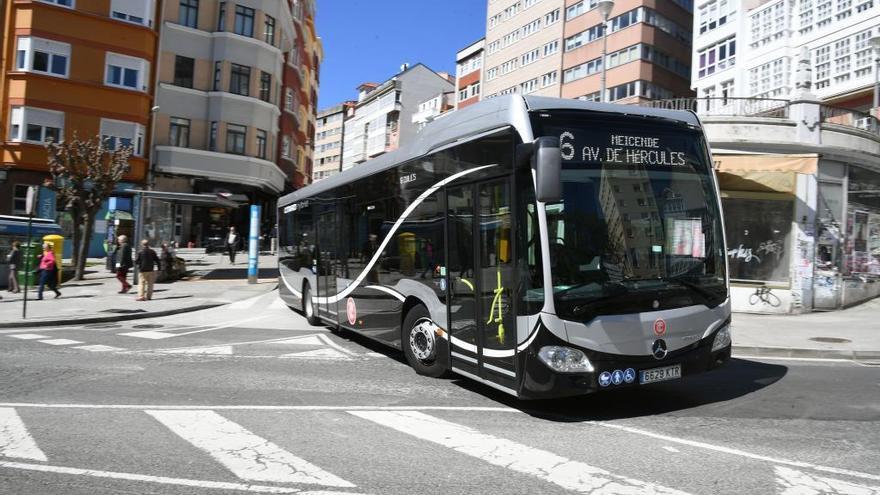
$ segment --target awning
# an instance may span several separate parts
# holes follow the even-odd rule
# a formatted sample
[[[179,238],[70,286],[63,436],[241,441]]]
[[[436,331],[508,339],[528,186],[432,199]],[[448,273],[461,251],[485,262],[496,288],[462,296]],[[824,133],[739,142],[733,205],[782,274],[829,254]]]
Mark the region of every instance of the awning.
[[[124,192],[140,195],[144,198],[164,201],[172,203],[196,206],[211,207],[237,208],[241,205],[239,203],[226,198],[219,194],[202,194],[171,192],[128,189]]]
[[[772,154],[715,154],[714,157],[720,190],[727,191],[773,192],[796,193],[797,174],[817,174],[819,156],[815,154],[794,154],[790,155]]]

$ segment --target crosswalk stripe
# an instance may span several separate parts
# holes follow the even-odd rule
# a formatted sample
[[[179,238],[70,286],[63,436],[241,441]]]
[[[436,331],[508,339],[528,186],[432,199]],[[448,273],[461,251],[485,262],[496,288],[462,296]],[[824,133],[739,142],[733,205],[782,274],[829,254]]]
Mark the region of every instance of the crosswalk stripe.
[[[585,493],[600,493],[604,495],[628,494],[685,494],[682,492],[655,484],[617,475],[596,467],[568,459],[544,450],[534,448],[508,440],[479,432],[474,429],[415,411],[348,411],[353,415],[482,460],[491,464],[534,476],[567,489]]]
[[[24,334],[9,335],[9,337],[25,340],[48,339],[49,337],[44,335],[29,333]]]
[[[34,440],[28,432],[26,427],[14,408],[5,408],[0,408],[0,455],[7,457],[26,459],[41,461],[47,461],[45,454],[41,451]]]
[[[351,488],[356,486],[298,457],[267,440],[256,435],[239,425],[210,410],[180,411],[162,410],[147,410],[146,412],[172,431],[196,447],[206,452],[241,479],[255,481],[317,484],[326,486]]]
[[[77,349],[84,350],[92,352],[101,352],[122,351],[126,349],[105,345],[95,345],[91,345],[77,346],[73,348]]]
[[[66,345],[83,344],[83,342],[69,339],[49,339],[47,340],[41,340],[38,342],[42,343],[59,346]]]
[[[782,495],[801,495],[824,494],[855,495],[875,495],[880,494],[880,487],[860,485],[830,478],[810,475],[798,470],[780,466],[776,466],[775,471],[777,484]]]

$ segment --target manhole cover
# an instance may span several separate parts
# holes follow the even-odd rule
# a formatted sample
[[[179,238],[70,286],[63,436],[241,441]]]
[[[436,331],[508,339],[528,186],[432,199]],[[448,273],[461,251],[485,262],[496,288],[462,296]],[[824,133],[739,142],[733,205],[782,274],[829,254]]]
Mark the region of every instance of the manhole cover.
[[[824,343],[850,343],[852,340],[842,338],[828,337],[815,337],[809,339],[812,341]]]
[[[123,326],[119,324],[111,324],[105,323],[103,324],[92,324],[84,325],[84,328],[97,329],[104,329],[119,328]]]
[[[160,328],[164,327],[164,325],[158,324],[138,324],[140,325],[135,325],[131,328],[142,329],[151,329]]]

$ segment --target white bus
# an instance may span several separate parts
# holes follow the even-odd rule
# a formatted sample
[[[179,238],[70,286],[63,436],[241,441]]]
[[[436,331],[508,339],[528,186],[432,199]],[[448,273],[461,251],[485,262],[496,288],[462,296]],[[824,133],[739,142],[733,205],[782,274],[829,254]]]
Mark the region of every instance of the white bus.
[[[278,201],[280,294],[288,305],[303,312],[311,323],[346,329],[402,350],[411,366],[422,375],[460,374],[523,399],[569,396],[625,387],[637,387],[715,368],[730,359],[730,306],[721,207],[706,138],[694,113],[513,95],[489,99],[426,125],[410,146],[380,156],[283,197]]]

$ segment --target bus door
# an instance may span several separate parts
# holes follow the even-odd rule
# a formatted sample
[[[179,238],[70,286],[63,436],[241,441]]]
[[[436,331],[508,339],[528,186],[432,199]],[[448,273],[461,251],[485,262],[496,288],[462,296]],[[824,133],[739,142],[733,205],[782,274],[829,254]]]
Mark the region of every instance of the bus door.
[[[318,314],[337,322],[337,302],[328,303],[326,299],[337,294],[336,285],[338,258],[338,241],[339,231],[337,227],[335,207],[319,214],[317,221],[318,245],[317,274],[316,272],[318,302],[315,306]]]
[[[481,182],[447,189],[447,229],[448,263],[446,276],[448,293],[449,323],[453,367],[516,391],[516,371],[515,367],[516,327],[511,295],[515,284],[510,179],[500,179]]]

